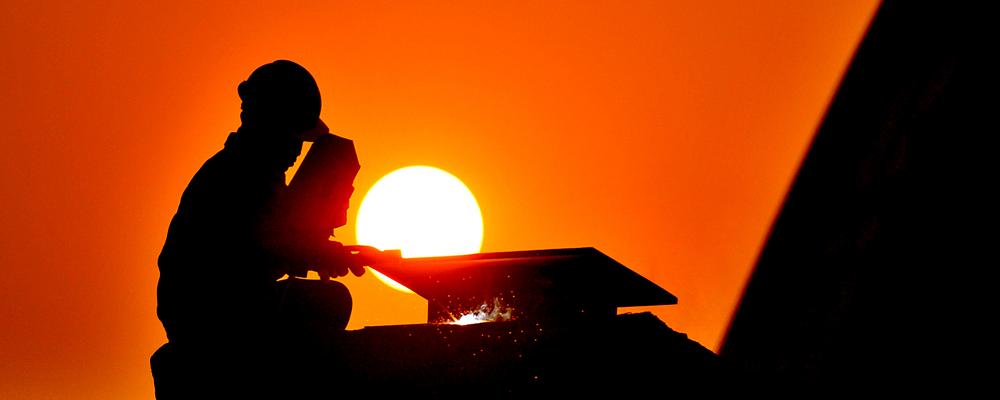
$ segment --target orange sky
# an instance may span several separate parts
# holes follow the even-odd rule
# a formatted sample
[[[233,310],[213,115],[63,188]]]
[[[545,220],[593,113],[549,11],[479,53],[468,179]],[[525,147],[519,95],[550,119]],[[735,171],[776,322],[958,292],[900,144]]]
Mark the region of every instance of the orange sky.
[[[325,2],[321,5],[250,5],[246,2],[68,2],[64,5],[2,0],[0,32],[0,105],[2,168],[0,247],[0,398],[152,399],[148,355],[166,340],[155,314],[156,258],[180,195],[191,176],[239,124],[236,85],[258,65],[280,58],[294,59],[314,73],[324,96],[323,118],[335,132],[355,140],[362,166],[350,215],[352,222],[364,192],[381,176],[404,165],[424,164],[443,168],[463,180],[476,196],[484,213],[484,251],[594,246],[680,297],[680,304],[654,310],[672,328],[716,351],[766,233],[813,132],[877,3],[873,1],[688,1],[526,2],[457,6],[434,3]],[[383,287],[368,276],[345,279],[356,299],[352,326],[423,322],[423,302]],[[353,243],[353,225],[336,232],[346,243]]]

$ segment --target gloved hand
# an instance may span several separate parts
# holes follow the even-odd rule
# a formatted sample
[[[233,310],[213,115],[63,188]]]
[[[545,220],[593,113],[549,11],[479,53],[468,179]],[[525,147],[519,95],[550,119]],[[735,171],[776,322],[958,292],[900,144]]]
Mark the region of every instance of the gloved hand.
[[[355,262],[354,258],[342,243],[334,241],[327,241],[319,246],[317,259],[312,267],[319,275],[321,280],[326,280],[331,278],[335,278],[347,275],[350,269],[350,264]]]
[[[358,245],[345,246],[338,242],[331,241],[326,251],[327,256],[317,269],[322,279],[344,276],[349,272],[359,277],[365,273],[365,267],[371,267],[392,264],[401,262],[401,253],[397,250],[390,250],[382,251],[370,246]]]

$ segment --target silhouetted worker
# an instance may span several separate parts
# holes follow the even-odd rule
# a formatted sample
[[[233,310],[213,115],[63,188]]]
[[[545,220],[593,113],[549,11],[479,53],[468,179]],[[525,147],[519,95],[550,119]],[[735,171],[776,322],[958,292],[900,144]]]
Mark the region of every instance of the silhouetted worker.
[[[319,298],[325,307],[322,311],[299,304],[292,313],[326,312],[326,318],[343,330],[352,307],[346,287],[325,277],[346,275],[349,269],[359,277],[365,270],[342,245],[328,240],[333,228],[344,224],[357,163],[352,143],[330,134],[319,117],[321,102],[318,86],[309,72],[294,62],[281,60],[258,67],[237,89],[242,102],[241,127],[227,138],[224,148],[208,160],[195,175],[184,192],[158,261],[160,272],[157,313],[170,341],[154,354],[151,361],[158,398],[242,397],[290,396],[278,387],[298,378],[307,367],[295,353],[308,351],[301,330],[292,329],[289,315],[280,316],[281,300]],[[303,224],[301,203],[285,184],[285,173],[301,153],[304,141],[317,141],[309,155],[322,146],[349,149],[342,152],[355,167],[342,174],[344,183],[326,197],[338,197],[334,218],[339,225],[315,228],[316,224]],[[304,276],[306,270],[318,270],[324,281],[275,280],[284,275]],[[308,291],[287,290],[300,282]]]

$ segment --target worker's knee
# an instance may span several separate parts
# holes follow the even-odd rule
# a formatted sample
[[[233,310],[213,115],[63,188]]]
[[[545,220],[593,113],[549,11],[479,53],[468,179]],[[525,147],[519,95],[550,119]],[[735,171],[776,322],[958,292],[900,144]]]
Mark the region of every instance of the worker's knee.
[[[328,330],[335,329],[344,329],[348,324],[353,305],[350,293],[346,286],[339,282],[328,280],[327,281],[298,279],[294,278],[278,282],[278,292],[280,300],[280,310],[284,321],[292,326],[308,329]]]

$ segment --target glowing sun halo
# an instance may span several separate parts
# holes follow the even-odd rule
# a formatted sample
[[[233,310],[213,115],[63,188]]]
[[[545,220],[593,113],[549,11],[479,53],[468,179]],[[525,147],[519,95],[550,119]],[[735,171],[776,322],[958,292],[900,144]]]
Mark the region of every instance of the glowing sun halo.
[[[468,254],[479,252],[482,244],[483,230],[482,216],[478,205],[470,190],[456,177],[440,169],[427,166],[412,166],[396,170],[381,178],[366,194],[359,209],[356,226],[356,239],[359,244],[369,245],[382,250],[400,249],[404,258]],[[393,288],[409,292],[406,288],[372,269],[375,276]]]

